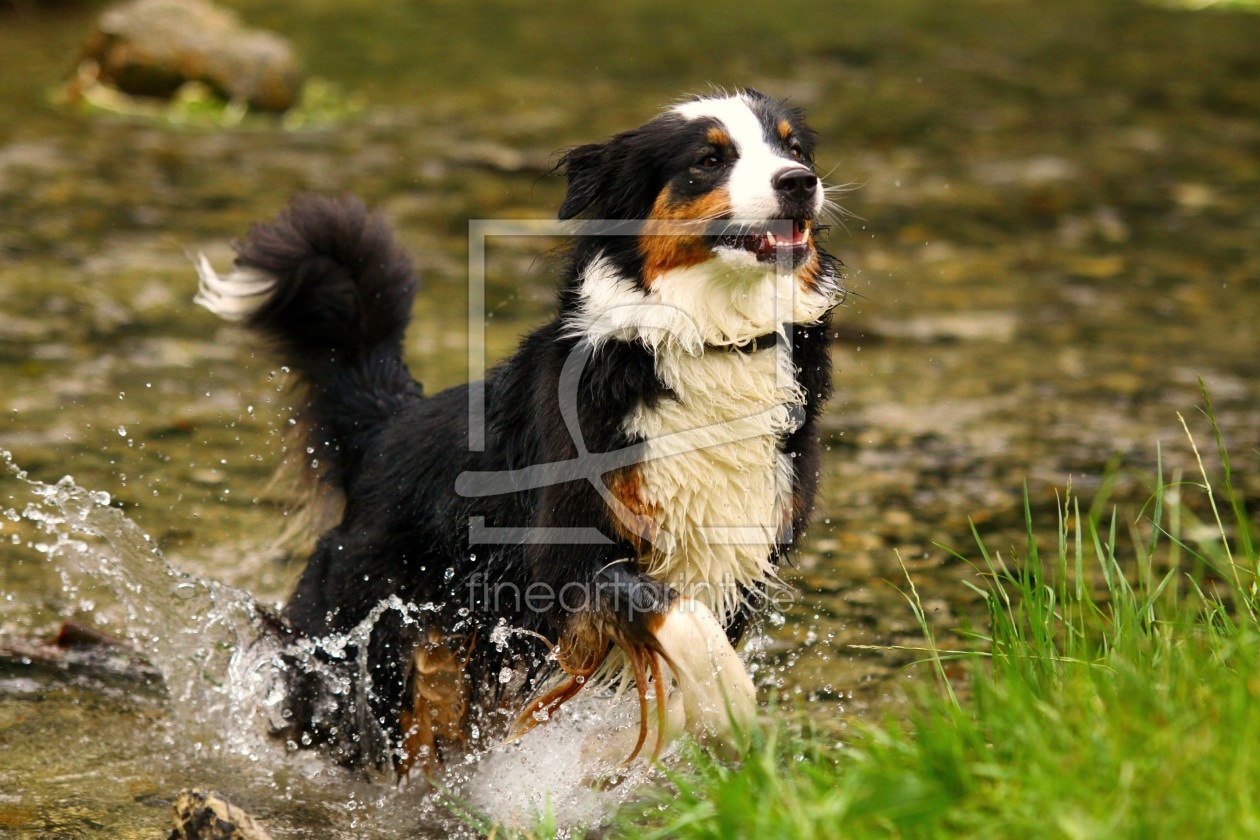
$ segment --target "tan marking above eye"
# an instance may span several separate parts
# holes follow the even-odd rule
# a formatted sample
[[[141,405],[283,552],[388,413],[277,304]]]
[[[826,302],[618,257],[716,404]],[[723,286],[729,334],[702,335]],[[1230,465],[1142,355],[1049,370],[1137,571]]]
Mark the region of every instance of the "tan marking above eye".
[[[780,138],[785,140],[792,135],[792,125],[787,120],[783,120],[778,123],[777,129]]]
[[[731,140],[729,136],[723,129],[716,127],[711,127],[706,134],[706,141],[713,146],[719,148],[725,147],[731,145]]]

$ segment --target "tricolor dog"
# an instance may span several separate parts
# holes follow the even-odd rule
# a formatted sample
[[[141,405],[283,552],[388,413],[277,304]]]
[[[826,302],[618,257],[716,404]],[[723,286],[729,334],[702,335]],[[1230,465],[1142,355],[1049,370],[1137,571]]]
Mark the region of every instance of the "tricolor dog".
[[[481,738],[514,737],[549,718],[580,692],[638,691],[640,726],[609,742],[628,761],[686,731],[711,744],[738,747],[755,722],[755,687],[733,648],[813,506],[820,466],[817,421],[830,390],[829,317],[843,295],[837,263],[817,242],[826,197],[813,163],[815,136],[800,111],[753,90],[691,98],[640,127],[567,152],[560,163],[569,187],[559,213],[576,234],[563,256],[557,312],[481,381],[428,395],[407,369],[401,349],[418,281],[384,221],[356,200],[300,196],[272,223],[255,225],[239,244],[233,270],[220,275],[202,258],[199,303],[263,337],[300,383],[299,450],[317,485],[341,499],[336,521],[322,534],[282,615],[286,635],[312,656],[290,654],[285,726],[303,744],[326,744],[342,761],[408,769],[433,765]]]

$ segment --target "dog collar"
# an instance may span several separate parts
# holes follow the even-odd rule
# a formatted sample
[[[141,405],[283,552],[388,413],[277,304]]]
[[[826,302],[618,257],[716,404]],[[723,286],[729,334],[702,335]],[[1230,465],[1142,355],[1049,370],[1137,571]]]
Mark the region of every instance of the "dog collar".
[[[747,354],[775,347],[779,339],[779,332],[769,332],[737,344],[705,344],[705,351],[715,351],[738,352]]]

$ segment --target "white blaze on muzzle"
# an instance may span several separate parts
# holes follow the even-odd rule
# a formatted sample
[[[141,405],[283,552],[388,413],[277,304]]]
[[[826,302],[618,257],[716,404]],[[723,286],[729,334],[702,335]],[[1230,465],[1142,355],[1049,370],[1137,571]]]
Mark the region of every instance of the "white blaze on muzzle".
[[[785,169],[804,167],[767,140],[765,128],[742,94],[726,98],[696,100],[676,106],[673,111],[690,120],[707,118],[719,121],[735,146],[739,156],[732,169],[727,182],[733,218],[771,220],[781,218],[783,214],[773,183],[775,176]],[[813,200],[815,217],[821,210],[823,198],[821,190],[816,190]]]

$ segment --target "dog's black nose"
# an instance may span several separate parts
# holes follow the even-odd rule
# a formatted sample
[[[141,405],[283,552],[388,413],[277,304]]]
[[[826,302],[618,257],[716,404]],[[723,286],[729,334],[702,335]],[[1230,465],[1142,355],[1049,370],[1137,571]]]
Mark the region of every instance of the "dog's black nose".
[[[782,170],[775,175],[772,180],[772,186],[775,191],[785,197],[798,201],[804,201],[812,198],[817,188],[819,178],[812,172],[799,166]]]

